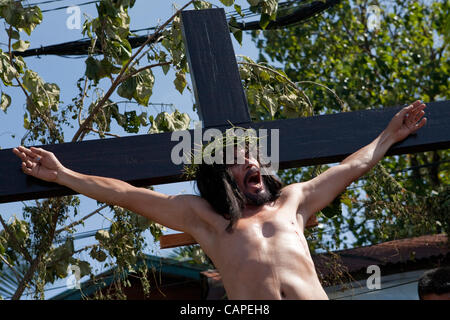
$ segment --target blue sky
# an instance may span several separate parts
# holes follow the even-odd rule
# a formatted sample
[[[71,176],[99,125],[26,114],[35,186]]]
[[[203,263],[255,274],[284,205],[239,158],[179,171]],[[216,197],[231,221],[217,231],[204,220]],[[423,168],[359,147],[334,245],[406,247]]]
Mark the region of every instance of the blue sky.
[[[61,97],[62,105],[67,105],[78,93],[76,86],[77,80],[83,76],[85,68],[85,57],[73,59],[55,56],[25,57],[28,68],[37,72],[46,82],[57,83],[61,90]],[[34,31],[29,39],[23,32],[21,35],[22,39],[31,41],[31,48],[77,40],[83,37],[79,29],[67,29],[66,22],[70,15],[65,9],[43,13],[43,21]],[[6,114],[0,111],[0,148],[5,149],[17,147],[26,131],[23,127],[23,116],[25,112],[25,98],[22,92],[17,88],[5,87],[0,88],[12,97],[12,103]],[[176,91],[172,82],[174,78],[173,72],[165,75],[159,70],[154,70],[156,81],[150,102],[157,103],[171,103],[178,109],[189,114],[192,120],[198,120],[198,115],[191,109],[195,97],[186,89],[182,95]],[[142,0],[137,0],[135,6],[130,10],[131,22],[130,30],[155,26],[162,23],[174,13],[173,1],[159,0],[146,1]],[[167,194],[194,193],[192,182],[185,182],[156,186],[154,190]],[[256,60],[258,52],[248,35],[244,34],[243,47],[233,40],[236,55],[246,55]],[[109,226],[109,221],[99,214],[87,220],[83,227],[77,228],[77,233],[90,231]],[[23,203],[0,204],[0,213],[5,220],[10,219],[14,214],[21,218]],[[96,201],[82,196],[79,218],[97,209]],[[62,1],[40,5],[41,10],[49,9],[86,2],[82,0]],[[147,253],[166,256],[171,250],[160,250],[158,244],[151,244],[151,236]],[[82,15],[86,15],[92,17],[96,16],[95,4],[80,6]],[[75,249],[94,242],[94,237],[75,241]],[[65,132],[65,140],[69,142],[77,127],[69,129]],[[113,127],[112,132],[121,136],[128,135],[119,127]],[[46,291],[46,296],[50,297],[64,290],[64,289]],[[148,112],[155,115],[160,111],[160,107],[149,107]],[[103,88],[107,88],[109,80],[105,79],[100,83]],[[2,40],[1,49],[7,52],[6,40]],[[247,1],[236,1],[244,8],[248,7]],[[65,279],[54,284],[54,287],[64,286]],[[133,109],[137,106],[124,104],[120,107]],[[1,39],[7,39],[6,34],[3,30],[0,34]],[[80,258],[91,260],[87,252]],[[177,1],[178,8],[188,1]],[[224,10],[229,13],[235,9],[230,6]],[[90,134],[85,140],[99,138]],[[41,0],[27,1],[31,4],[41,2]],[[116,101],[125,100],[115,95]],[[218,0],[210,2],[214,4],[221,4]],[[136,107],[141,110],[145,107]],[[140,134],[147,133],[143,130]],[[89,97],[86,103],[90,103]]]

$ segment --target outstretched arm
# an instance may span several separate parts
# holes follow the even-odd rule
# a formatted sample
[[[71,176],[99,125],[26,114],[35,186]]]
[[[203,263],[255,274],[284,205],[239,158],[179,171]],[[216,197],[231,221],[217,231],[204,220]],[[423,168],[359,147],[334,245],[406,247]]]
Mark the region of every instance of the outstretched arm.
[[[330,168],[310,181],[303,183],[297,184],[298,191],[302,194],[302,201],[299,202],[299,211],[304,217],[304,221],[308,220],[311,215],[319,211],[325,207],[347,188],[346,187],[372,169],[384,156],[390,147],[394,144],[405,139],[409,135],[414,133],[424,126],[427,120],[423,117],[425,113],[424,108],[427,106],[419,101],[417,101],[399,111],[392,119],[388,125],[374,141],[349,156],[338,165]]]
[[[115,205],[125,208],[175,230],[185,231],[193,235],[197,234],[193,228],[201,227],[204,223],[198,214],[200,206],[204,205],[201,198],[191,195],[170,196],[142,188],[135,187],[123,181],[115,179],[82,174],[68,169],[61,164],[54,154],[41,148],[26,148],[21,146],[12,150],[22,161],[22,169],[24,173],[46,181],[58,183],[89,197],[108,204]]]

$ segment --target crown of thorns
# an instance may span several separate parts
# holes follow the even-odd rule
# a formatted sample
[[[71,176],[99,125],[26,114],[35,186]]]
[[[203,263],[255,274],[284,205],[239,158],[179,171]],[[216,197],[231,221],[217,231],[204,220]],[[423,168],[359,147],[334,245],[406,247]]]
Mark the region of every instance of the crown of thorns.
[[[237,147],[245,148],[249,153],[257,155],[259,151],[259,142],[263,137],[258,137],[255,130],[251,128],[234,127],[228,129],[220,135],[214,136],[211,142],[204,144],[194,144],[193,152],[189,154],[184,154],[185,162],[183,170],[183,175],[190,180],[196,178],[201,163],[212,164],[222,164],[225,157],[228,165],[234,161],[234,156],[229,156],[232,151],[231,155],[234,155],[234,148]]]

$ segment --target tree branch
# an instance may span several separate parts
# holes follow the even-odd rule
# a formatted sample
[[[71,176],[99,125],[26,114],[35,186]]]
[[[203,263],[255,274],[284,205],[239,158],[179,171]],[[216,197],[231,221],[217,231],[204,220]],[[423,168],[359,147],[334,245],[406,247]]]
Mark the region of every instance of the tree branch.
[[[0,254],[0,259],[12,270],[16,277],[19,283],[21,281],[21,277],[20,275],[12,265]]]
[[[56,235],[64,231],[67,231],[68,229],[78,225],[82,223],[86,220],[99,212],[109,206],[110,205],[103,205],[81,219],[70,224],[66,226],[65,227],[55,231],[55,233]]]
[[[136,70],[128,74],[125,77],[124,76],[122,81],[125,81],[137,74],[145,70],[150,69],[155,67],[160,66],[168,65],[172,63],[172,61],[167,61],[169,62],[163,62],[146,66]]]
[[[36,112],[43,121],[48,128],[50,132],[54,131],[55,129],[54,125],[50,125],[50,121],[46,116],[41,113],[30,97],[17,75],[15,73],[14,77],[17,82],[18,85],[22,90],[27,100],[28,101],[32,104]],[[8,34],[9,35],[8,40],[8,47],[10,64],[13,66],[14,65],[11,45],[11,38],[12,26],[10,26]]]
[[[41,250],[36,257],[32,262],[30,267],[20,283],[17,289],[12,298],[12,300],[19,300],[22,295],[24,290],[28,283],[31,279],[39,264],[43,255],[44,255],[47,250]],[[49,239],[48,246],[49,248],[53,241],[55,234],[59,214],[57,210],[52,217],[52,227],[49,234]]]
[[[140,47],[132,56],[128,61],[122,68],[118,76],[116,77],[111,86],[105,95],[93,109],[89,116],[85,120],[72,138],[72,143],[83,139],[86,130],[92,121],[95,115],[102,108],[105,103],[113,93],[119,84],[123,81],[123,77],[128,68],[133,61],[145,47],[149,43],[172,21],[177,15],[195,0],[191,0],[173,15],[151,35],[147,39]]]
[[[293,82],[288,78],[282,74],[271,68],[263,66],[258,64],[246,62],[238,62],[238,64],[242,64],[247,65],[265,70],[277,75],[281,77],[285,80],[293,87],[301,93],[304,97],[308,104],[311,109],[311,114],[313,110],[313,108],[311,101],[310,103],[309,97],[305,94],[303,90],[302,90]]]

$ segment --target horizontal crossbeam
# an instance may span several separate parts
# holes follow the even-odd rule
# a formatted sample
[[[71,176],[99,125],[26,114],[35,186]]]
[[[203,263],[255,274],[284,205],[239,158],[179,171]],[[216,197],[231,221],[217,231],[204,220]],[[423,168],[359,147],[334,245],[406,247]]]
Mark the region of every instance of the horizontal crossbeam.
[[[372,141],[385,127],[400,107],[368,110],[301,118],[252,123],[248,125],[255,129],[268,129],[269,135],[271,129],[279,129],[279,168],[284,169],[309,165],[339,162],[347,156]],[[149,135],[139,135],[127,137],[87,141],[44,146],[46,150],[53,151],[63,164],[73,170],[83,173],[120,179],[137,186],[148,186],[183,181],[187,180],[182,175],[183,164],[177,165],[170,161],[172,149],[180,141],[171,141],[171,133],[162,133]],[[74,194],[74,191],[56,184],[43,182],[24,174],[21,170],[20,160],[13,154],[11,149],[0,150],[0,203],[10,202]],[[428,122],[418,133],[395,145],[388,151],[388,155],[411,153],[450,148],[450,101],[429,102],[426,109]],[[194,133],[192,129],[190,133],[193,142]]]

